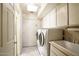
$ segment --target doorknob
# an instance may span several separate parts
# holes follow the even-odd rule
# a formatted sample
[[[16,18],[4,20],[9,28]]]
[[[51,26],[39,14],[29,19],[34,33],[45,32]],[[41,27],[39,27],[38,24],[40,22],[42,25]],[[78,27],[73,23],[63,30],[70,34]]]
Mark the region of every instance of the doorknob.
[[[14,44],[17,44],[17,42],[14,42]]]

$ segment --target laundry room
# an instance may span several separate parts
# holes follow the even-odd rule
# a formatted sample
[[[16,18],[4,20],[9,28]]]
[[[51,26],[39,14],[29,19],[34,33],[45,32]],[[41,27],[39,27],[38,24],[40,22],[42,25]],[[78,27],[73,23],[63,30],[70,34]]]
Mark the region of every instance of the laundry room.
[[[79,3],[0,3],[0,56],[79,56],[79,12],[78,14],[79,10]]]

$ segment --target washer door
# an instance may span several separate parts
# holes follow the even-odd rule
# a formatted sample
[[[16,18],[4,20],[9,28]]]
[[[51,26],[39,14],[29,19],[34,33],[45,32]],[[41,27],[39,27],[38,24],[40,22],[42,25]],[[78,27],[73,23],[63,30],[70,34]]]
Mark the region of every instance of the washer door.
[[[43,46],[44,44],[44,35],[42,31],[39,36],[39,40],[40,46]]]
[[[38,32],[36,32],[36,38],[38,41]]]

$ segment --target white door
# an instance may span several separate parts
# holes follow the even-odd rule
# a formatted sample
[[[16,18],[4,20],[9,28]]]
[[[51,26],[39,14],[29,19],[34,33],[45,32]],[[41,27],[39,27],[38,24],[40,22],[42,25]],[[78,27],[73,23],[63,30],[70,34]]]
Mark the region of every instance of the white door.
[[[23,47],[30,46],[35,46],[37,44],[36,41],[36,32],[39,27],[39,25],[40,21],[36,19],[36,16],[32,16],[32,15],[28,17],[25,16],[23,20],[22,21],[22,28],[23,34],[22,32],[23,38],[22,36],[23,41],[22,44],[23,42]]]
[[[15,50],[16,46],[15,34],[15,30],[13,29],[15,29],[14,24],[15,26],[14,21],[14,10],[12,5],[10,4],[3,4],[3,15],[2,13],[3,17],[3,22],[2,20],[3,24],[2,22],[3,30],[3,36],[2,34],[3,38],[3,47],[4,47],[6,51],[5,50],[5,55],[16,55],[16,48]]]

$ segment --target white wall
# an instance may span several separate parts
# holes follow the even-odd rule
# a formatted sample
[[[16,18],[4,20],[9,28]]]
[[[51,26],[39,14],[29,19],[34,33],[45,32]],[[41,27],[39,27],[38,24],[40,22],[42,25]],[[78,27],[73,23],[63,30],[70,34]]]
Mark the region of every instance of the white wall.
[[[40,24],[40,20],[37,20],[36,15],[32,14],[26,15],[25,14],[23,16],[22,25],[23,29],[22,27],[23,32],[22,33],[23,37],[22,35],[23,42],[23,46],[32,46],[36,45],[36,32],[40,25],[38,24]]]
[[[16,29],[15,27],[16,34],[15,37],[15,41],[17,41],[17,48],[15,49],[17,49],[16,53],[17,51],[17,55],[20,55],[22,48],[22,17],[21,10],[19,4],[15,4],[15,25]]]
[[[51,28],[56,27],[56,9],[54,9],[51,11],[43,18],[42,23],[42,28]]]

